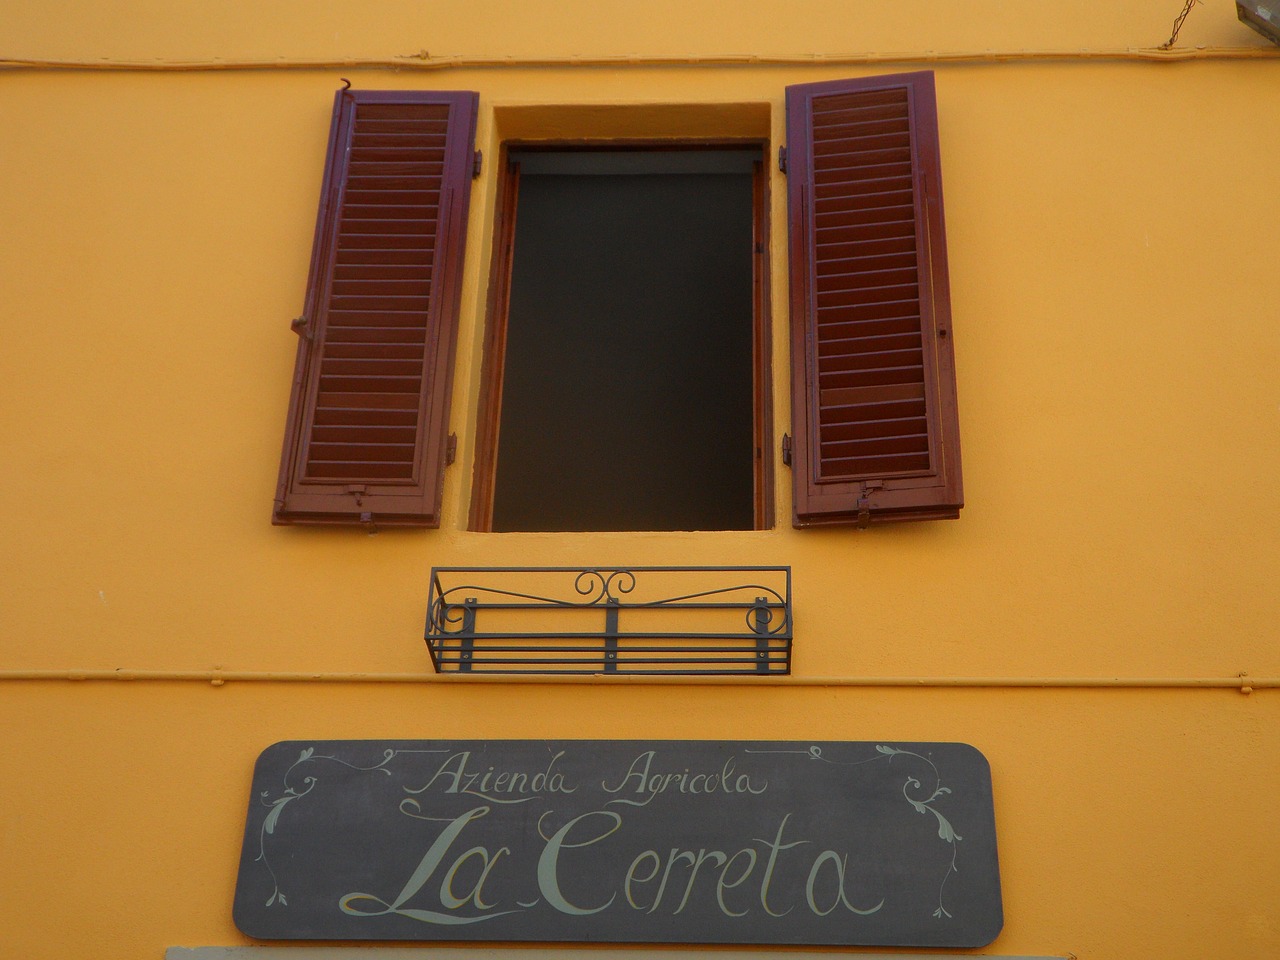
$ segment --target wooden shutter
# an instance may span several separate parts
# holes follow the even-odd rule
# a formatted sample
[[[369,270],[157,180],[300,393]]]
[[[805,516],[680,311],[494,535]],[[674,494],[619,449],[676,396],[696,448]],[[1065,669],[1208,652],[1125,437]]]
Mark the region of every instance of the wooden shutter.
[[[293,325],[300,339],[273,521],[277,523],[361,523],[438,526],[445,453],[451,374],[467,217],[478,95],[465,92],[380,92],[345,90],[336,96],[304,314]]]
[[[956,518],[963,503],[933,73],[925,72],[792,86],[787,89],[787,162],[792,310],[793,473],[795,525]]]

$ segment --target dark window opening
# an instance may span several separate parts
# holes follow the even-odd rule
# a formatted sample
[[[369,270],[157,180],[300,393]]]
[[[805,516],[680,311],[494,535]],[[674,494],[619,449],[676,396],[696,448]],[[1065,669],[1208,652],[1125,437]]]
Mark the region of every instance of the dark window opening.
[[[503,328],[491,342],[489,412],[488,471],[489,518],[475,525],[496,531],[719,530],[763,527],[763,465],[762,342],[762,150],[754,147],[667,150],[510,150],[505,251],[498,268],[501,302],[490,322]]]

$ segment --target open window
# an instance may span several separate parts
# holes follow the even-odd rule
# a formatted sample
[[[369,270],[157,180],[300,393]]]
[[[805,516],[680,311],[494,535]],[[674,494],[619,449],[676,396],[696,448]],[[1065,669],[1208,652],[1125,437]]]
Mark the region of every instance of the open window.
[[[766,239],[764,149],[761,143],[728,143],[579,146],[507,145],[496,247],[472,527],[492,531],[716,530],[761,528],[770,524],[769,364],[765,317]]]
[[[548,115],[535,105],[507,108],[501,161],[470,524],[471,530],[765,530],[773,525],[767,144],[768,104],[711,105],[639,110],[625,106],[552,111],[598,131],[621,117],[656,124],[649,141],[533,142]],[[963,504],[935,97],[931,72],[796,85],[786,89],[794,520],[798,526],[954,518]],[[343,91],[335,103],[304,312],[293,324],[300,337],[273,519],[275,523],[439,525],[443,471],[450,458],[449,407],[478,102],[474,92]],[[708,128],[721,140],[674,139]]]

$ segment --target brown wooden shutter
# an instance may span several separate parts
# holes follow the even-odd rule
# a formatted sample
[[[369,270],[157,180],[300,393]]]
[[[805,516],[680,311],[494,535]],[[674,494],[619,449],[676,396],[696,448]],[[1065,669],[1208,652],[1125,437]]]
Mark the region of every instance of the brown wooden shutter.
[[[277,523],[359,524],[439,526],[452,366],[470,186],[478,95],[467,92],[381,92],[346,90],[336,96],[304,314],[294,324],[300,340],[273,520]]]
[[[794,523],[798,525],[956,518],[963,503],[933,74],[925,72],[787,87],[787,168],[789,209],[792,348]]]

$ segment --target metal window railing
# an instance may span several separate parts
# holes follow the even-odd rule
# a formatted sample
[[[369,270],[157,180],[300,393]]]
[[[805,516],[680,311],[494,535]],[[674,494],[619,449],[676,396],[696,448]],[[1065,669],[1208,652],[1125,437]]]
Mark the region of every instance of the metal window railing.
[[[792,629],[790,568],[746,566],[708,567],[438,567],[432,569],[425,639],[437,672],[478,673],[683,675],[784,675],[790,672]]]

